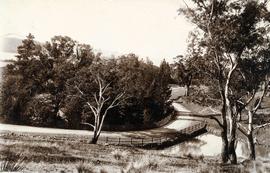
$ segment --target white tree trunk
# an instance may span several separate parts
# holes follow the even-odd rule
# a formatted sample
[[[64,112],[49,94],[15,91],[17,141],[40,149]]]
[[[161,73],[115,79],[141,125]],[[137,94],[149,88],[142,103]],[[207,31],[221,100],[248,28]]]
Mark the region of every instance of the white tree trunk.
[[[236,120],[236,116],[233,111],[233,106],[230,100],[229,96],[229,92],[230,82],[233,74],[237,66],[237,63],[230,62],[232,63],[231,66],[230,70],[228,73],[225,85],[225,90],[226,108],[226,113],[229,120],[229,125],[228,148],[228,155],[231,163],[233,164],[237,164],[237,158],[235,150],[236,142],[236,131],[237,127]]]
[[[109,86],[109,84],[105,84],[103,80],[101,78],[97,77],[97,81],[99,88],[99,90],[98,95],[96,92],[93,96],[95,101],[95,105],[93,105],[88,101],[86,103],[94,115],[94,125],[87,123],[81,123],[83,124],[87,124],[93,127],[93,136],[90,142],[90,143],[95,144],[96,144],[100,135],[104,120],[107,114],[108,110],[119,105],[121,101],[123,101],[122,96],[123,98],[124,93],[121,93],[117,95],[109,105],[108,107],[104,107],[105,103],[109,102],[110,98],[104,98],[104,94],[107,90]],[[76,88],[82,96],[85,96],[78,86],[76,86]],[[89,99],[88,98],[84,98],[87,100]]]

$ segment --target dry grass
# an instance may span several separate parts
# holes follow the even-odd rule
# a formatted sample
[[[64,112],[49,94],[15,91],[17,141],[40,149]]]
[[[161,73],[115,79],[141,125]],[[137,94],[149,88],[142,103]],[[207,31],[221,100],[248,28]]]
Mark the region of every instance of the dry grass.
[[[226,170],[238,170],[238,172],[243,169],[247,169],[254,164],[252,163],[244,163],[248,165],[236,165],[233,169],[229,166],[223,166],[214,158],[202,157],[198,157],[188,154],[183,157],[177,156],[177,154],[164,154],[160,151],[138,149],[106,145],[93,145],[84,143],[60,142],[35,142],[31,141],[31,136],[29,136],[29,140],[21,141],[20,138],[13,135],[15,139],[3,140],[0,145],[1,150],[0,151],[1,159],[4,160],[3,155],[12,147],[12,151],[9,157],[11,158],[17,155],[14,153],[19,153],[26,158],[23,163],[24,167],[21,167],[24,172],[63,172],[67,173],[71,172],[86,173],[88,172],[93,173],[105,173],[118,172],[125,173],[156,172],[226,172]],[[269,171],[269,167],[264,165],[258,169]],[[255,163],[259,167],[261,163]]]
[[[77,163],[76,168],[77,172],[80,173],[94,173],[94,169],[93,171],[94,166],[93,164],[88,162],[82,161],[81,161]]]
[[[79,142],[71,142],[67,141],[63,142],[51,142],[41,141],[43,142],[32,141],[30,135],[26,141],[25,136],[22,141],[19,135],[17,136],[13,134],[12,138],[7,138],[0,143],[0,156],[2,160],[5,152],[10,148],[12,148],[12,155],[15,156],[15,153],[22,153],[25,158],[26,172],[58,172],[62,171],[67,172],[108,172],[139,172],[144,170],[148,170],[148,172],[154,172],[158,171],[163,172],[168,172],[165,170],[178,170],[176,162],[184,161],[181,159],[174,156],[163,156],[160,151],[152,151],[135,148],[105,145],[95,145]],[[190,166],[195,163],[185,160],[185,166]]]
[[[24,156],[23,155],[19,153],[20,154],[15,154],[10,151],[10,149],[7,149],[3,155],[4,157],[0,164],[0,171],[7,172],[16,172],[24,170],[25,166],[25,160],[26,160]]]
[[[125,161],[127,161],[128,157],[130,154],[130,152],[121,150],[120,149],[116,149],[112,151],[111,154],[115,160],[119,160],[120,162],[120,160]]]
[[[158,167],[164,165],[165,161],[164,159],[160,159],[157,157],[152,157],[149,155],[144,156],[144,155],[139,158],[134,159],[128,162],[126,166],[122,171],[124,173],[134,173],[153,172],[161,169]]]

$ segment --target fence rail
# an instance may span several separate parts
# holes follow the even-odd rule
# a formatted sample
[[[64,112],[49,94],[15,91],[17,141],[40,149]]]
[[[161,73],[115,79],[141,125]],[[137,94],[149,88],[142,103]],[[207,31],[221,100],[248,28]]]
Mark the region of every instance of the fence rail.
[[[207,123],[205,121],[203,122],[197,123],[193,125],[180,130],[177,132],[169,136],[168,135],[164,136],[156,137],[100,137],[98,142],[101,143],[103,143],[115,145],[137,146],[149,146],[160,145],[167,142],[172,142],[178,140],[180,139],[178,138],[187,138],[193,134],[197,132],[206,128]]]

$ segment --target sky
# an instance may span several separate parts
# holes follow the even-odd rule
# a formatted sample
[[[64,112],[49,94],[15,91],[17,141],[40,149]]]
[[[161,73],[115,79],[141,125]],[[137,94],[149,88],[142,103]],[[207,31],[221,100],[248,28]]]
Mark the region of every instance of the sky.
[[[64,35],[69,36],[81,43],[85,43],[89,44],[95,49],[101,51],[108,56],[112,54],[119,55],[121,54],[134,53],[143,58],[148,58],[158,65],[164,58],[169,62],[173,62],[173,57],[185,53],[187,46],[187,40],[188,34],[192,27],[183,16],[178,15],[177,10],[184,5],[183,0],[0,0],[0,39],[9,36],[23,38],[31,32],[39,42],[48,41],[55,35]]]

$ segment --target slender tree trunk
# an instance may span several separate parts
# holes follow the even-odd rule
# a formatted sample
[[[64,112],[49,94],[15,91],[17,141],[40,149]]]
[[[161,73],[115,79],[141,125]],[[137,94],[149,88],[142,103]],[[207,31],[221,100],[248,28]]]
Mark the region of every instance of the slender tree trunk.
[[[256,158],[255,147],[253,135],[253,112],[249,110],[248,113],[249,122],[248,123],[248,134],[247,139],[248,137],[248,143],[250,151],[250,153],[249,157],[251,160],[255,160]]]
[[[188,82],[186,84],[186,96],[189,96],[190,94],[190,88],[192,81],[193,76],[191,75],[192,74],[188,75]]]
[[[189,96],[190,90],[190,85],[186,85],[186,94],[184,95]]]
[[[228,157],[229,159],[228,154],[228,143],[227,134],[227,130],[226,130],[223,128],[221,133],[222,143],[221,155],[222,163],[227,163],[228,161]]]
[[[242,113],[240,111],[238,114],[238,121],[241,122],[242,120]]]
[[[232,127],[233,129],[231,133],[230,134],[229,144],[228,149],[230,162],[233,164],[237,164],[237,160],[236,149],[236,143],[235,132],[233,131],[236,131],[236,127]]]
[[[228,144],[227,131],[227,127],[226,110],[225,99],[224,95],[225,96],[223,91],[221,91],[221,94],[223,99],[223,103],[221,111],[222,117],[222,123],[223,125],[221,133],[222,143],[221,155],[222,163],[227,163],[228,161]]]
[[[224,93],[226,106],[226,112],[227,116],[229,119],[229,138],[228,151],[228,155],[231,163],[233,164],[237,164],[237,158],[235,150],[236,142],[236,128],[237,130],[236,118],[237,118],[233,111],[233,106],[229,97],[229,92],[230,82],[233,74],[237,66],[237,63],[233,64],[235,65],[232,64],[232,66],[228,74],[225,85],[225,89]]]
[[[229,127],[230,125],[229,133],[229,147],[228,145],[229,156],[230,162],[233,164],[237,164],[237,158],[235,148],[236,150],[236,131],[237,127],[236,120],[237,117],[236,116],[233,112],[231,103],[229,102],[227,102],[228,106],[227,104],[227,111],[229,119]]]
[[[256,101],[255,108],[250,108],[250,107],[246,110],[248,110],[248,130],[247,135],[249,148],[250,150],[250,154],[249,158],[252,160],[255,160],[256,158],[256,153],[254,141],[253,134],[254,130],[253,125],[253,117],[254,115],[261,105],[263,99],[265,95],[268,88],[268,86],[270,82],[268,78],[267,77],[269,76],[266,76],[266,80],[264,84],[263,91],[263,92],[258,101]]]
[[[235,140],[230,140],[228,149],[230,162],[232,164],[237,164],[237,157],[235,147],[236,149],[235,144]]]
[[[97,136],[93,136],[93,137],[90,142],[92,144],[97,144],[98,138]]]
[[[249,157],[251,160],[255,160],[256,158],[255,146],[254,142],[253,133],[250,133],[248,136],[248,145],[250,150],[250,154]]]
[[[93,131],[93,136],[89,143],[94,144],[96,144],[98,140],[98,135],[99,137],[98,132],[97,122],[95,120],[95,125]]]
[[[98,140],[99,136],[99,133],[98,135],[97,130],[95,130],[92,138],[90,142],[92,144],[96,144]]]
[[[96,122],[96,127],[94,129],[94,133],[93,137],[91,141],[92,144],[96,144],[98,140],[101,133],[102,126],[105,118],[105,115],[102,116],[104,117],[97,116],[99,117],[98,120],[100,122]]]

